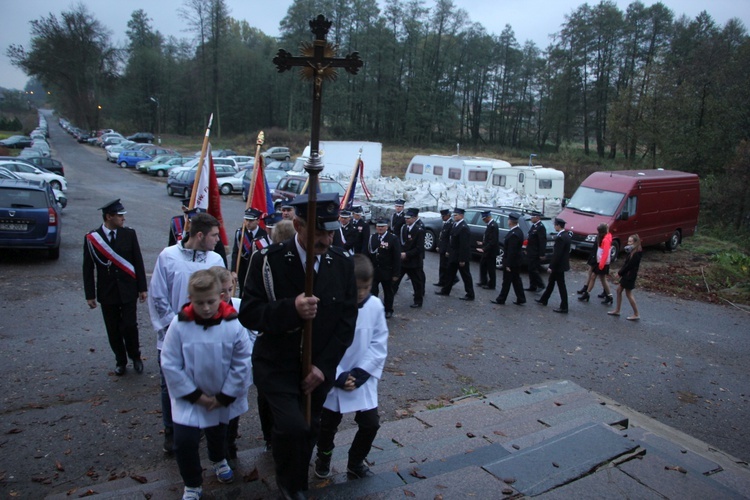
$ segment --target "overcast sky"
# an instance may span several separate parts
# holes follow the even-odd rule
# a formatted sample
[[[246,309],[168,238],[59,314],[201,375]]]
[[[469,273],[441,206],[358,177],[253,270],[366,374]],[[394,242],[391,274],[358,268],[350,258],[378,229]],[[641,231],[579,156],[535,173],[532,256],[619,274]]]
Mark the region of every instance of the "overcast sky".
[[[519,43],[532,39],[541,50],[548,46],[550,34],[558,32],[566,16],[586,1],[582,0],[454,0],[455,5],[467,11],[472,22],[480,22],[489,33],[499,35],[507,23],[511,26]],[[72,9],[78,2],[62,0],[3,0],[2,13],[3,20],[0,35],[0,87],[22,89],[28,79],[23,72],[11,65],[7,56],[7,49],[10,44],[20,44],[28,49],[30,45],[30,21]],[[126,41],[126,26],[133,10],[143,9],[153,21],[153,26],[163,34],[184,37],[183,23],[176,11],[184,4],[183,0],[80,0],[102,24],[112,31],[112,41],[122,47]],[[707,11],[718,25],[723,26],[730,18],[737,17],[750,29],[750,0],[662,0],[675,14],[676,18],[683,14],[693,18],[703,10]],[[268,35],[277,36],[279,24],[292,2],[288,0],[261,2],[257,0],[226,0],[232,17],[246,20],[250,25],[258,28]],[[616,0],[618,7],[624,12],[631,0]],[[432,7],[435,0],[425,0],[425,6]],[[641,0],[647,6],[654,4],[655,0]],[[597,1],[589,1],[589,5],[596,5]]]

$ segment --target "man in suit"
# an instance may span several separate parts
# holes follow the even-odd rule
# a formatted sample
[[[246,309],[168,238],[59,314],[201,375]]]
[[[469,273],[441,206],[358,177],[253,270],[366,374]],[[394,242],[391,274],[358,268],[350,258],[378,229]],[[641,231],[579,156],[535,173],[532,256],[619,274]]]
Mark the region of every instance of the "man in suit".
[[[526,290],[533,292],[545,289],[544,281],[541,276],[541,261],[546,253],[547,235],[545,226],[541,223],[541,212],[533,211],[531,218],[532,225],[529,230],[527,240],[528,241],[526,250],[528,270],[530,282],[529,286]]]
[[[394,283],[400,279],[401,265],[401,248],[399,240],[395,235],[389,232],[387,219],[381,219],[376,224],[376,233],[370,237],[367,247],[367,254],[373,263],[374,271],[371,295],[378,296],[379,285],[383,287],[385,315],[386,319],[392,318],[393,313],[394,293],[393,289]]]
[[[143,363],[140,356],[139,335],[137,323],[137,299],[142,303],[147,299],[147,285],[144,264],[135,230],[124,226],[126,212],[119,198],[100,208],[102,212],[103,224],[86,235],[83,250],[83,276],[85,296],[88,306],[92,309],[97,308],[97,299],[100,304],[110,346],[116,357],[115,375],[120,376],[125,375],[128,356],[132,360],[134,370],[138,373],[143,373]]]
[[[481,213],[482,219],[487,225],[482,242],[478,241],[478,250],[481,254],[479,277],[479,281],[478,285],[482,288],[487,289],[494,290],[496,286],[496,259],[499,252],[499,229],[496,221],[493,219],[490,211],[486,210]]]
[[[244,213],[243,226],[235,231],[230,270],[239,286],[239,297],[242,298],[242,286],[245,282],[251,256],[257,247],[253,244],[254,240],[267,236],[267,232],[259,224],[259,218],[263,215],[260,211],[254,208],[247,208]]]
[[[413,286],[413,302],[410,308],[422,308],[426,281],[424,270],[424,240],[425,230],[423,222],[418,217],[419,211],[416,207],[405,210],[404,223],[400,230],[401,260],[401,269],[400,276],[395,285],[394,293],[396,293],[404,275],[408,275]]]
[[[566,314],[568,311],[568,299],[564,273],[570,269],[569,264],[569,257],[571,241],[571,236],[569,232],[564,229],[566,222],[562,219],[556,218],[554,222],[554,228],[558,232],[555,238],[553,254],[549,267],[550,276],[548,284],[543,294],[536,302],[542,305],[546,306],[553,290],[556,284],[557,284],[561,300],[560,308],[554,309],[554,312]]]
[[[475,297],[470,269],[471,250],[470,243],[470,230],[464,219],[465,210],[461,208],[455,208],[453,212],[453,217],[454,223],[451,231],[450,244],[449,249],[446,255],[448,259],[448,266],[445,283],[441,290],[436,292],[436,295],[449,295],[456,278],[456,274],[459,273],[464,284],[465,296],[460,298],[462,300],[473,301]]]
[[[370,239],[370,227],[363,217],[363,211],[362,206],[358,205],[352,206],[352,216],[353,218],[352,223],[359,233],[359,241],[357,245],[354,249],[355,253],[363,253],[367,254],[367,246]]]
[[[336,378],[336,368],[353,339],[357,315],[357,292],[352,259],[346,256],[341,249],[331,246],[333,232],[339,229],[339,201],[336,193],[319,193],[314,213],[307,213],[308,195],[298,195],[293,201],[296,211],[294,226],[297,234],[285,241],[271,245],[253,254],[239,313],[240,322],[247,328],[259,332],[252,355],[254,383],[269,403],[273,416],[273,452],[277,485],[283,498],[303,498],[308,486],[309,464],[320,426],[320,417],[324,401]],[[312,366],[309,373],[303,373],[300,348],[304,325],[308,320],[312,321]],[[314,254],[315,277],[312,297],[305,297],[305,269],[308,251]],[[308,394],[311,399],[311,424],[307,425],[305,417],[305,401]],[[314,231],[314,247],[307,248],[308,231]]]
[[[341,226],[339,230],[339,234],[334,236],[334,244],[343,248],[348,255],[354,255],[356,247],[361,247],[361,236],[359,231],[355,224],[352,221],[352,212],[348,210],[341,210],[339,219]]]
[[[437,251],[439,255],[439,269],[438,282],[433,284],[435,286],[444,286],[446,282],[446,276],[448,265],[448,260],[446,256],[449,247],[451,230],[453,226],[453,222],[451,217],[451,213],[449,209],[441,209],[440,213],[443,224],[438,237],[437,247]]]
[[[394,203],[395,211],[391,218],[391,231],[399,238],[401,233],[401,228],[405,222],[405,214],[404,209],[405,199],[397,199]]]
[[[500,305],[504,305],[512,283],[516,298],[515,305],[523,305],[526,301],[522,281],[520,275],[520,270],[522,262],[522,255],[524,236],[522,230],[518,227],[519,213],[511,212],[508,217],[509,230],[504,239],[503,276],[503,280],[500,293],[496,299],[490,302]]]

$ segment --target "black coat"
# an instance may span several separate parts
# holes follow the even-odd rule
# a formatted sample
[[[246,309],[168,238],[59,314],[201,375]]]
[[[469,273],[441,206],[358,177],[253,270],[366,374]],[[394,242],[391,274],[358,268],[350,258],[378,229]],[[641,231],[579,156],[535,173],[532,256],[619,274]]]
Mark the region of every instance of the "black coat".
[[[459,222],[454,224],[451,231],[450,245],[448,253],[449,262],[469,262],[471,257],[471,239],[470,230],[464,219]]]
[[[83,276],[85,296],[86,300],[96,299],[102,304],[119,304],[133,302],[137,300],[139,293],[147,291],[147,282],[143,260],[135,230],[127,227],[116,230],[116,240],[114,245],[110,245],[115,252],[133,265],[136,275],[135,279],[112,263],[102,254],[88,244],[88,240],[84,239],[83,258]],[[109,242],[109,235],[103,233],[101,226],[95,230],[105,241]]]
[[[400,275],[401,261],[400,255],[401,253],[401,248],[398,237],[389,232],[385,232],[382,242],[377,233],[370,236],[367,253],[371,259],[376,273],[389,274],[393,277],[397,277]]]
[[[550,261],[549,268],[554,272],[566,272],[570,270],[569,262],[569,258],[571,242],[571,236],[569,231],[563,229],[555,238],[553,254]]]
[[[351,220],[345,227],[342,224],[340,232],[344,235],[343,247],[345,250],[350,251],[358,252],[362,245],[361,234],[357,226]]]
[[[524,238],[522,230],[518,226],[514,226],[505,236],[504,243],[504,248],[503,267],[520,267],[522,263],[522,258],[523,242]]]
[[[450,238],[453,226],[453,220],[449,218],[448,220],[444,222],[439,235],[437,251],[439,254],[444,255],[448,250],[450,246]]]
[[[425,232],[424,223],[419,219],[412,224],[411,230],[405,223],[401,229],[401,235],[400,240],[401,248],[401,252],[407,254],[401,265],[403,268],[419,268],[423,267],[423,261],[425,253],[424,242]]]
[[[254,237],[247,231],[243,227],[235,230],[233,246],[231,257],[231,267],[229,270],[233,272],[237,271],[239,283],[244,283],[244,278],[247,272],[251,255],[255,250],[253,243],[254,240],[261,237],[267,236],[267,232],[259,226]],[[248,233],[251,245],[251,249],[248,253],[244,248],[242,240],[244,233]],[[237,265],[237,261],[238,257],[241,259],[239,265],[239,271]]]
[[[401,228],[405,223],[405,211],[402,210],[400,213],[394,213],[391,218],[391,231],[397,236],[401,234]]]
[[[354,248],[355,253],[363,253],[367,254],[367,245],[369,241],[370,237],[370,226],[364,219],[363,217],[358,220],[353,220],[352,223],[359,233],[359,242],[358,246]]]
[[[547,235],[545,226],[540,222],[533,224],[529,230],[528,237],[528,241],[526,251],[529,259],[542,258],[546,255],[546,251]]]
[[[499,251],[499,227],[494,219],[488,223],[483,236],[482,247],[485,255],[497,255]]]
[[[253,370],[255,383],[261,391],[271,393],[284,392],[300,396],[299,384],[301,373],[300,348],[304,322],[297,313],[294,299],[304,292],[305,274],[294,238],[272,245],[253,254],[247,279],[244,285],[243,297],[239,313],[239,320],[246,328],[260,332],[253,349]],[[322,371],[326,379],[324,386],[331,387],[337,366],[353,339],[357,315],[357,292],[352,260],[339,249],[332,247],[321,258],[312,293],[320,299],[316,316],[312,323],[312,364]]]

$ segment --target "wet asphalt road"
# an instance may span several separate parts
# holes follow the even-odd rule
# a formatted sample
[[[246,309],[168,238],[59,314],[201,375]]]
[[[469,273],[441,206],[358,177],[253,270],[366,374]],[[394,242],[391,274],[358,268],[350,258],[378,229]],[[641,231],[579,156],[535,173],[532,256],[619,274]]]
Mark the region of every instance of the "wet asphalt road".
[[[597,302],[579,303],[573,295],[584,279],[582,273],[570,273],[567,279],[570,293],[570,315],[553,314],[559,296],[555,294],[546,309],[535,304],[498,306],[488,303],[498,292],[478,289],[475,303],[457,300],[464,293],[460,283],[449,297],[434,296],[431,284],[437,277],[437,255],[428,253],[425,263],[428,284],[424,309],[412,311],[410,283],[404,282],[396,299],[396,315],[390,320],[389,359],[380,387],[382,419],[395,420],[402,412],[475,391],[485,393],[563,378],[600,393],[746,461],[750,460],[749,407],[750,331],[747,314],[732,308],[679,300],[635,290],[643,320],[635,323],[605,315],[607,308]],[[0,357],[0,495],[34,498],[127,474],[139,475],[171,461],[163,457],[155,341],[146,306],[139,306],[140,335],[146,370],[142,375],[113,376],[114,358],[107,343],[100,311],[87,309],[81,279],[83,234],[101,224],[99,206],[120,197],[128,211],[126,224],[137,230],[149,277],[159,251],[166,245],[169,218],[179,213],[179,198],[166,196],[165,182],[107,162],[102,149],[78,144],[49,118],[53,154],[65,163],[69,203],[63,215],[61,258],[55,262],[36,252],[0,252],[0,337],[3,347]],[[256,447],[262,443],[252,394],[250,412],[241,421],[241,446]],[[222,197],[223,212],[230,234],[240,223],[244,204],[239,195]],[[669,258],[669,254],[649,252],[647,258]],[[475,261],[471,270],[476,279],[479,264]]]

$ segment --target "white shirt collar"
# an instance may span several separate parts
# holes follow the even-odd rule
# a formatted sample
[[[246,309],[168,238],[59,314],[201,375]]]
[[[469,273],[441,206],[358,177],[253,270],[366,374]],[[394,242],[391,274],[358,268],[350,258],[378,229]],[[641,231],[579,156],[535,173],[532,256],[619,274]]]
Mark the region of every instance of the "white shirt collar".
[[[299,234],[295,234],[295,242],[301,261],[303,269],[306,269],[306,261],[307,261],[305,249],[301,245],[299,239]],[[319,264],[321,255],[315,256],[314,269],[317,272],[319,268]]]

